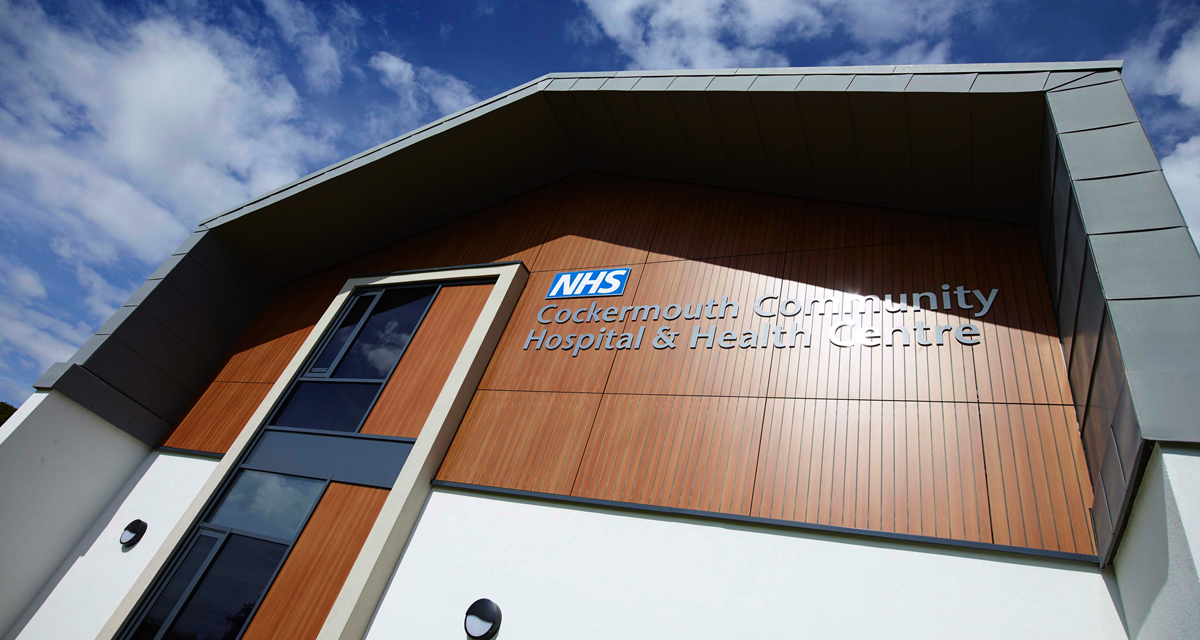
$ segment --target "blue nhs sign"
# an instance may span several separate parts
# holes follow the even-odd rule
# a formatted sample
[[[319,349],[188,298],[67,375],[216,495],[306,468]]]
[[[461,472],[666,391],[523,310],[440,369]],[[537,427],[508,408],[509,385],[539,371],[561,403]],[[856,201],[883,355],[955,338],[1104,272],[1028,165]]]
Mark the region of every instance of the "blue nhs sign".
[[[557,273],[554,277],[545,299],[576,298],[602,296],[618,296],[623,294],[630,269],[626,268],[593,270]]]

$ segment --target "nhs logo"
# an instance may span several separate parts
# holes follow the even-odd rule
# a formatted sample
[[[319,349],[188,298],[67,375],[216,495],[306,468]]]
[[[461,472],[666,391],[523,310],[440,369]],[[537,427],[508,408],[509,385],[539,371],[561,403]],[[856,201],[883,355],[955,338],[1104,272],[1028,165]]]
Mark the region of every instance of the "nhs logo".
[[[617,269],[591,270],[559,273],[555,275],[545,299],[576,298],[602,296],[618,296],[623,294],[630,268],[619,268]]]

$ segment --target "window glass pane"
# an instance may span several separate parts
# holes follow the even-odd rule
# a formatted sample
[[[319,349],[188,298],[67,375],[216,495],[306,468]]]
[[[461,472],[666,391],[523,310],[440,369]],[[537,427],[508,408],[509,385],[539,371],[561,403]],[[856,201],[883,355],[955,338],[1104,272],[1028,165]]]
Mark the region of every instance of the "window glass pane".
[[[355,328],[375,296],[364,296],[358,298],[354,303],[339,327],[335,330],[325,348],[315,361],[312,367],[314,369],[325,370],[331,365],[339,352],[352,335]]]
[[[354,432],[366,414],[380,387],[380,383],[299,382],[271,424],[296,428]]]
[[[240,536],[231,536],[165,635],[163,640],[234,640],[244,626],[287,549],[286,545]]]
[[[243,470],[211,519],[212,524],[251,532],[282,539],[290,540],[297,534],[307,515],[320,496],[323,485],[322,481],[259,471]]]
[[[435,286],[386,290],[335,372],[335,377],[343,378],[384,379],[390,374],[416,329],[423,314],[436,290]]]
[[[152,640],[158,632],[166,618],[171,612],[198,571],[218,540],[215,536],[201,534],[198,538],[149,610],[141,623],[131,636],[131,640]]]

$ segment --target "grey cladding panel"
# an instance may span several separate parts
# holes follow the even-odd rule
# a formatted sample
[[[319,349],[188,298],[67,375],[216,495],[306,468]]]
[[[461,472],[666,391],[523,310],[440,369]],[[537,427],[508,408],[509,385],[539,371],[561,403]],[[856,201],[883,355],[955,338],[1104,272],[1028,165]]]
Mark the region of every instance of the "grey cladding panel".
[[[978,74],[970,73],[964,74],[919,74],[912,77],[904,91],[911,93],[921,92],[936,93],[968,93]]]
[[[658,175],[663,173],[663,166],[634,96],[628,92],[605,92],[603,98],[608,112],[624,146],[628,150],[632,165],[636,169],[648,175]]]
[[[194,348],[207,359],[213,362],[219,362],[238,335],[227,330],[211,318],[170,283],[155,281],[153,287],[149,287],[143,299],[137,307],[152,316]]]
[[[704,91],[713,80],[712,76],[687,76],[675,78],[667,88],[668,91],[681,91],[692,92]]]
[[[729,178],[731,174],[730,167],[710,105],[704,93],[700,92],[681,91],[668,94],[684,138],[698,174],[719,180]]]
[[[1048,78],[1048,72],[1031,72],[1027,73],[979,73],[971,89],[971,93],[1005,93],[1028,92],[1041,92]]]
[[[1051,261],[1049,254],[1052,244],[1052,213],[1054,182],[1054,173],[1057,160],[1057,135],[1054,129],[1048,106],[1047,105],[1043,119],[1043,139],[1040,160],[1039,181],[1038,218],[1038,236],[1042,247],[1045,264],[1049,265]]]
[[[667,77],[647,77],[639,79],[632,90],[637,91],[649,91],[654,92],[666,90],[675,78],[669,76]]]
[[[906,74],[890,74],[888,75],[856,75],[846,91],[855,92],[903,92],[913,76]]]
[[[593,78],[581,78],[571,86],[571,91],[594,91],[600,89],[606,82],[608,78],[598,77]]]
[[[1093,438],[1102,433],[1111,438],[1111,429],[1120,395],[1125,386],[1124,369],[1116,336],[1110,323],[1107,318],[1102,330],[1096,358],[1095,369],[1084,422],[1085,438]],[[1123,478],[1123,474],[1117,473],[1114,478]],[[1089,455],[1089,460],[1098,460]]]
[[[707,97],[720,133],[720,139],[726,152],[733,174],[744,178],[761,180],[770,174],[750,98],[748,92],[722,92],[716,93],[709,90]]]
[[[193,236],[204,235],[195,242],[188,242],[175,253],[185,252],[220,283],[250,308],[257,308],[273,294],[275,287],[222,239],[217,232],[208,232],[203,234],[192,234]]]
[[[766,76],[758,76],[750,87],[748,91],[775,92],[789,92],[796,89],[803,77],[798,75],[768,75]]]
[[[625,77],[619,78],[611,78],[604,83],[601,89],[605,91],[629,91],[637,82],[639,78]]]
[[[1102,290],[1089,253],[1085,258],[1080,295],[1068,365],[1068,378],[1071,388],[1077,415],[1081,417],[1085,415],[1088,395],[1092,378],[1095,355],[1105,314],[1105,303]]]
[[[1050,233],[1049,238],[1051,245],[1050,259],[1047,263],[1048,273],[1048,282],[1053,296],[1058,297],[1058,285],[1061,280],[1062,263],[1065,247],[1067,228],[1069,217],[1069,210],[1072,205],[1072,186],[1069,173],[1066,167],[1065,159],[1061,154],[1057,154],[1050,223],[1049,228]]]
[[[718,76],[713,79],[711,83],[707,86],[706,91],[711,92],[738,92],[745,91],[755,82],[756,76]]]
[[[585,122],[600,153],[600,157],[607,166],[625,166],[630,163],[630,159],[606,106],[603,95],[597,92],[577,93],[571,93],[579,111]]]
[[[814,193],[826,198],[855,200],[860,191],[858,163],[853,145],[846,143],[855,139],[845,92],[800,92],[795,94],[803,126],[814,178]],[[806,81],[815,76],[806,76]]]
[[[1152,148],[1140,124],[1133,123],[1106,128],[1063,134],[1059,137],[1072,177],[1075,181],[1160,170],[1160,166]]]
[[[1078,217],[1078,213],[1073,200],[1070,209],[1065,250],[1062,261],[1063,266],[1060,284],[1057,288],[1058,293],[1057,316],[1063,353],[1071,353],[1075,322],[1079,299],[1083,268],[1088,246],[1087,236]]]
[[[578,78],[561,78],[552,80],[548,86],[543,90],[552,92],[561,91],[568,91],[577,82]]]
[[[1200,315],[1200,297],[1112,301],[1109,305],[1126,370],[1131,399],[1137,422],[1145,438],[1155,440],[1200,442],[1200,426],[1195,418],[1200,412],[1200,328],[1196,320]]]
[[[1117,82],[1090,86],[1083,88],[1047,93],[1047,101],[1052,111],[1056,128],[1059,133],[1065,133],[1129,123],[1138,121],[1138,117],[1122,83]]]
[[[1171,229],[1092,236],[1090,240],[1093,254],[1106,297],[1110,300],[1139,298],[1200,295],[1200,257],[1187,229],[1181,227]]]
[[[267,430],[244,464],[250,468],[273,472],[331,479],[336,482],[366,485],[391,489],[413,446],[407,442],[328,434]]]
[[[1089,86],[1116,81],[1120,79],[1120,73],[1117,71],[1110,70],[1108,71],[1102,71],[1089,74],[1084,77],[1056,87],[1055,89],[1061,90],[1076,89],[1082,87]]]
[[[109,385],[120,391],[162,419],[173,418],[190,400],[193,392],[170,378],[146,359],[119,341],[110,337],[102,343],[86,361],[80,363],[82,367]]]
[[[970,97],[972,123],[971,130],[972,158],[972,204],[975,215],[1008,221],[1033,222],[1037,204],[1038,174],[1044,100],[1040,93],[1007,94],[976,93],[973,87]],[[983,79],[982,74],[976,81],[976,88]]]
[[[568,93],[546,93],[545,98],[553,114],[569,145],[586,165],[596,166],[601,155],[600,150],[592,136],[591,132],[572,95]]]
[[[1101,179],[1083,181],[1076,183],[1076,190],[1086,227],[1091,234],[1101,234],[1184,226],[1185,222],[1161,171],[1154,171],[1145,173]]]
[[[178,263],[163,280],[174,286],[225,329],[231,333],[238,334],[251,320],[256,310],[239,299],[189,256],[182,256]]]
[[[119,340],[185,388],[191,390],[199,389],[216,363],[206,358],[160,322],[141,309],[136,309],[128,317],[112,334],[110,338]]]
[[[1129,387],[1126,383],[1122,388],[1113,417],[1112,428],[1125,479],[1127,484],[1133,483],[1138,460],[1143,446],[1141,429],[1138,425],[1136,415],[1134,411]]]
[[[694,164],[673,108],[667,96],[662,93],[634,93],[636,101],[655,147],[667,171],[676,176],[693,176],[695,171]]]
[[[1049,91],[1089,75],[1093,72],[1090,71],[1061,71],[1059,72],[1051,72],[1045,86],[1045,90]]]
[[[787,93],[760,93],[751,91],[749,95],[760,131],[763,148],[772,176],[803,192],[812,189],[813,178],[804,131],[794,95]]]
[[[939,95],[909,92],[905,96],[911,152],[912,172],[915,203],[920,208],[938,212],[963,215],[970,212],[971,159],[969,98],[965,95]]]
[[[864,199],[869,202],[907,208],[913,207],[913,176],[904,95],[900,93],[873,93],[855,92],[853,84],[846,95],[853,121],[854,141],[857,155]]]
[[[854,75],[805,75],[795,90],[799,92],[843,92],[848,88],[854,78]]]

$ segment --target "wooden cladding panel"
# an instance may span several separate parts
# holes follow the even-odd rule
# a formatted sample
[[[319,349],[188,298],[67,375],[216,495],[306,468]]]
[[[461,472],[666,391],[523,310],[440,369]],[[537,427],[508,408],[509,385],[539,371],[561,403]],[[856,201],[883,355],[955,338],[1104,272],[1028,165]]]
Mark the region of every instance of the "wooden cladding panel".
[[[569,494],[600,399],[600,394],[564,393],[540,393],[478,390],[473,399],[436,477],[441,480],[547,493]]]
[[[270,383],[236,382],[213,381],[201,391],[180,422],[164,440],[162,446],[224,454],[227,451],[264,399],[272,387]]]
[[[569,198],[562,206],[543,248],[531,266],[534,271],[555,271],[641,263],[645,261],[660,213],[666,204],[665,195],[670,188],[666,183],[625,177],[590,174],[580,174],[575,177]]]
[[[316,638],[388,495],[388,491],[383,489],[336,483],[331,483],[312,514],[242,637],[246,640],[308,640]]]
[[[605,394],[586,448],[572,495],[584,497],[694,510],[746,515],[750,512],[753,480],[764,401],[760,399],[674,396],[618,395]]]
[[[220,367],[214,379],[218,381],[237,382],[262,382],[273,383],[282,373],[312,329],[336,296],[338,289],[330,288],[315,291],[290,286],[279,289],[233,345],[225,362]]]
[[[1091,504],[1092,496],[1072,406],[996,404],[981,406],[982,427],[988,480],[988,491],[996,542],[1002,544],[1094,554],[1093,539],[1085,506]]]
[[[414,438],[418,436],[448,377],[493,288],[492,284],[444,286],[438,294],[384,389],[361,429],[362,433]]]
[[[199,391],[188,408],[161,444],[165,446],[224,454],[296,353],[337,293],[336,289],[309,290],[288,285],[277,291],[236,341],[208,384]]]
[[[662,314],[671,302],[682,306],[682,315],[676,320],[654,319],[631,322],[623,330],[634,334],[645,328],[642,349],[618,351],[606,391],[613,393],[638,393],[739,396],[760,396],[766,393],[771,354],[769,349],[698,347],[709,343],[702,339],[696,349],[689,349],[691,325],[700,325],[706,331],[715,326],[714,343],[723,332],[731,331],[740,336],[744,330],[761,330],[764,319],[753,315],[752,306],[756,297],[769,293],[778,295],[781,282],[777,276],[782,268],[782,255],[764,255],[702,261],[674,261],[646,265],[632,301],[610,303],[628,305],[658,305]],[[673,348],[655,349],[653,344],[658,328],[669,324],[680,329]],[[733,306],[724,311],[704,306],[711,298],[720,304],[725,296],[738,306],[736,319]],[[687,315],[703,314],[700,319],[688,320]],[[551,352],[547,355],[561,359],[563,354]]]
[[[800,400],[773,400],[768,403],[758,461],[753,515],[768,518],[981,542],[992,542],[978,405],[962,403]]]
[[[531,331],[564,334],[597,333],[602,326],[621,330],[625,323],[563,324],[540,324],[536,315],[549,301],[544,299],[554,274],[548,272],[532,273],[478,388],[488,389],[583,392],[601,392],[611,369],[615,351],[600,349],[581,350],[576,356],[571,351],[523,348]],[[598,297],[594,298],[558,301],[560,308],[575,309],[589,306],[594,302],[602,308],[621,304],[628,297]],[[630,294],[636,290],[641,276],[640,269],[635,269],[628,277],[626,291]],[[643,347],[648,347],[649,340],[645,339]]]

